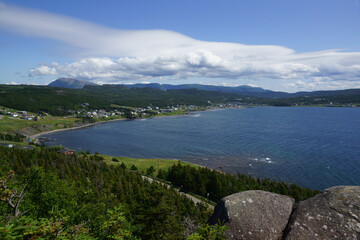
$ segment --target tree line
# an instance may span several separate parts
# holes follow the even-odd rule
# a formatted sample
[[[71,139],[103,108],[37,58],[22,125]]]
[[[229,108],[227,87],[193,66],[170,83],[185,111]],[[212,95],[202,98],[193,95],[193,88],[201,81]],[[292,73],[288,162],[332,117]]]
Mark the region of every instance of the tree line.
[[[185,239],[198,229],[203,230],[210,227],[199,228],[207,222],[210,212],[204,204],[196,205],[186,197],[178,194],[174,189],[165,187],[155,182],[150,183],[138,174],[118,166],[112,166],[105,164],[99,156],[84,153],[77,155],[70,155],[60,154],[57,148],[43,148],[28,150],[0,147],[0,239],[33,239],[37,238],[48,239],[137,239]]]
[[[160,178],[171,182],[176,186],[181,187],[184,191],[191,192],[210,199],[215,202],[217,202],[224,197],[239,192],[249,190],[263,190],[289,196],[293,198],[297,201],[301,201],[320,193],[320,191],[307,188],[291,183],[278,182],[267,178],[257,178],[239,173],[235,175],[218,171],[203,167],[195,168],[188,165],[182,165],[180,161],[166,171],[159,171],[157,175]]]

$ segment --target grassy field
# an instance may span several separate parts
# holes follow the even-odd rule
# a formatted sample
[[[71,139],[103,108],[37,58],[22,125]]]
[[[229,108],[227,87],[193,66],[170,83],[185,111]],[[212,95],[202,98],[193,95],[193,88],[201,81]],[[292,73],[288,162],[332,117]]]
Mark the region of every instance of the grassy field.
[[[149,159],[137,158],[119,157],[115,157],[118,161],[120,162],[115,162],[112,160],[114,157],[105,155],[100,155],[104,157],[104,161],[108,164],[113,165],[119,165],[123,162],[129,169],[132,165],[135,165],[139,171],[146,171],[150,166],[154,167],[157,172],[159,170],[157,169],[166,170],[173,165],[173,164],[178,162],[178,160],[168,159]],[[199,166],[197,165],[181,161],[182,166],[183,165],[190,165],[190,166],[198,168]]]
[[[176,110],[178,111],[168,112],[161,113],[157,115],[155,115],[156,117],[167,116],[172,116],[183,115],[187,113],[187,111],[183,110]]]
[[[30,145],[26,142],[19,142],[5,141],[0,139],[0,143],[10,144],[14,144],[16,146],[27,146]]]
[[[47,131],[64,128],[73,127],[78,119],[74,117],[45,117],[40,119],[42,120],[39,121],[27,120],[17,118],[13,118],[9,116],[4,116],[0,121],[0,132],[3,133],[13,133],[16,131],[31,127],[34,127],[34,131],[36,131],[35,133],[41,132],[42,128],[38,128],[43,125],[43,130],[43,131]]]

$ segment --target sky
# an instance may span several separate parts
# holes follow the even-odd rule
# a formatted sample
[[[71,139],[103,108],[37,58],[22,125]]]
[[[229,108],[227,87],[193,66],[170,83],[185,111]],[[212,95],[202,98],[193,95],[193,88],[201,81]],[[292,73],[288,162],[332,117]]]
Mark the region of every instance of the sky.
[[[229,86],[246,85],[287,92],[360,88],[360,0],[228,0],[224,1],[216,0],[134,0],[130,1],[120,0],[76,0],[49,1],[45,0],[0,0],[0,84],[31,84],[44,85],[60,77],[68,77],[90,81],[101,84],[142,83],[152,82],[174,84],[196,83]]]

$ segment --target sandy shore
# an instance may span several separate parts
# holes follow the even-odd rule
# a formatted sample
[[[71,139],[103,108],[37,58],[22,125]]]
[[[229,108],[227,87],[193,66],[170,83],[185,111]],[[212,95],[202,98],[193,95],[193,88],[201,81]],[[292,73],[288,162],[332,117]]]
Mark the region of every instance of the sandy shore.
[[[125,119],[112,119],[114,120],[103,121],[94,123],[86,124],[79,126],[68,128],[59,129],[43,132],[35,134],[30,136],[31,139],[36,139],[42,136],[43,135],[58,132],[73,130],[78,129],[90,127],[101,123],[105,123],[109,122],[118,121],[127,120]]]

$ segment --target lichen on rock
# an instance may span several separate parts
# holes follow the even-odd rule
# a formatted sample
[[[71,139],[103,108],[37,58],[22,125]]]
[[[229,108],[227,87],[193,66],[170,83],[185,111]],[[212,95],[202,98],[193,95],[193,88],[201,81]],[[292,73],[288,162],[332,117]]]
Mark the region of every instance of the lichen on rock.
[[[280,239],[290,217],[295,200],[289,197],[259,190],[254,190],[237,193],[223,198],[216,207],[212,216],[209,221],[211,225],[223,221],[229,228],[226,232],[228,239],[270,239]]]
[[[300,202],[297,206],[290,220],[288,231],[287,229],[286,239],[360,239],[360,186],[337,186],[325,190],[324,192],[304,201]]]

